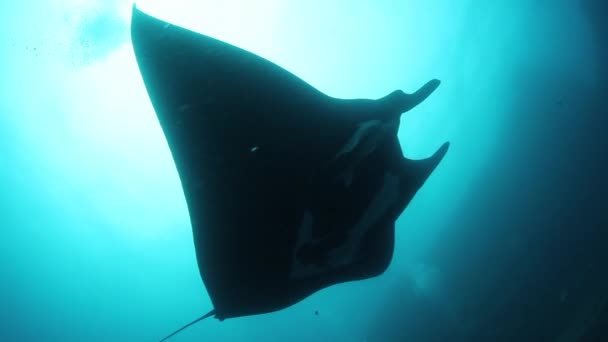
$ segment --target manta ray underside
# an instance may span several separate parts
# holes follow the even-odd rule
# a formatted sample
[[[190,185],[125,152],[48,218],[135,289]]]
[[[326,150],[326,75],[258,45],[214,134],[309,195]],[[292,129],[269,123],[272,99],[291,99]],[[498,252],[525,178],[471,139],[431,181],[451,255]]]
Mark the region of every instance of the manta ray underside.
[[[181,180],[190,215],[199,271],[214,306],[213,314],[220,319],[271,312],[285,308],[332,284],[368,278],[381,274],[389,265],[393,252],[395,221],[446,153],[447,142],[429,159],[415,161],[404,158],[397,137],[400,115],[418,105],[438,87],[440,81],[432,80],[412,95],[398,90],[383,98],[346,100],[329,97],[282,68],[256,55],[221,41],[161,21],[134,8],[132,20],[132,41],[136,57],[146,88],[167,140]]]

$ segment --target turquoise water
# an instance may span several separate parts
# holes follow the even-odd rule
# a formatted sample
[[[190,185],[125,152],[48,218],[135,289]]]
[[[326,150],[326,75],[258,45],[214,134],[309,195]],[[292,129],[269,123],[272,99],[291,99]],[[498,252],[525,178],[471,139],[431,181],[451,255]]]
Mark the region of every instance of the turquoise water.
[[[189,1],[142,2],[141,8],[156,16],[246,48],[285,67],[330,96],[349,98],[379,98],[398,88],[410,93],[430,79],[439,78],[443,84],[427,101],[403,117],[399,135],[406,157],[426,158],[446,140],[452,145],[445,159],[398,221],[394,259],[387,273],[374,279],[332,286],[281,312],[223,321],[206,320],[176,336],[175,341],[459,341],[489,340],[574,341],[606,316],[608,243],[606,156],[606,29],[601,23],[603,9],[593,1],[389,1],[261,1],[254,6],[246,1]],[[0,4],[0,63],[0,294],[0,341],[154,341],[211,309],[211,304],[197,270],[186,204],[171,156],[144,88],[133,55],[128,31],[131,3],[120,1],[24,1]]]

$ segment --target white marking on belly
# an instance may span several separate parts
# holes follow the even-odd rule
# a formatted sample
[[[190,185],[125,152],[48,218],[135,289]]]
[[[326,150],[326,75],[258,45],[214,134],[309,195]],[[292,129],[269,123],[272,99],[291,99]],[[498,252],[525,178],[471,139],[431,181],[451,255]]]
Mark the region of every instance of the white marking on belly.
[[[334,157],[333,160],[339,159],[342,155],[352,152],[359,143],[362,138],[372,133],[374,127],[381,126],[382,122],[378,120],[371,120],[366,122],[360,123],[357,127],[357,129],[346,144],[342,148]]]
[[[398,199],[399,191],[398,193],[399,177],[387,172],[384,176],[384,181],[382,186],[375,195],[359,221],[348,232],[347,240],[329,252],[327,265],[323,266],[318,266],[310,264],[304,264],[299,261],[296,255],[297,250],[306,243],[313,243],[322,241],[322,239],[313,239],[312,234],[314,219],[310,211],[306,211],[298,229],[298,239],[294,251],[291,278],[300,278],[319,275],[340,267],[350,264],[353,260],[362,243],[362,239],[372,226],[385,214],[389,207],[395,203]]]
[[[376,150],[378,142],[390,129],[394,125],[398,124],[398,121],[387,122],[383,122],[379,120],[371,120],[359,124],[356,131],[352,135],[345,145],[337,152],[330,162],[330,164],[335,162],[347,154],[353,154],[348,165],[337,174],[336,178],[342,182],[346,187],[350,187],[354,179],[355,174],[355,170],[363,159],[364,159]]]

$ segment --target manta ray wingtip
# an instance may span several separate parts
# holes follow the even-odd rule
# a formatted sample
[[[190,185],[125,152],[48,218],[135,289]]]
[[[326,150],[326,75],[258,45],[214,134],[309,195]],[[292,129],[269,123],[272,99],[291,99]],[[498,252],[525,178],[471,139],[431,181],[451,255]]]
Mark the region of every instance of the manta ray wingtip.
[[[445,156],[449,148],[450,144],[449,142],[444,142],[441,146],[433,155],[425,159],[418,160],[414,160],[404,157],[401,166],[404,173],[408,175],[408,178],[413,179],[415,183],[421,186],[433,172]]]
[[[429,173],[433,171],[441,161],[447,153],[448,150],[450,146],[450,142],[446,142],[441,145],[441,146],[432,156],[425,160],[427,164],[429,169]]]
[[[437,158],[440,160],[444,157],[448,150],[450,146],[450,142],[446,142],[442,144],[442,145],[435,153],[432,158],[438,157]]]

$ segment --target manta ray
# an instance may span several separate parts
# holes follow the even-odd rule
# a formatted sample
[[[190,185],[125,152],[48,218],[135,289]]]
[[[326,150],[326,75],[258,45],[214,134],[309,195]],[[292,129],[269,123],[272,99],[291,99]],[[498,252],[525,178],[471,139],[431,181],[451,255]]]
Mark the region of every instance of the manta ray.
[[[135,56],[148,94],[165,136],[178,172],[189,212],[199,272],[212,302],[213,309],[187,326],[213,315],[220,320],[243,316],[267,313],[286,308],[331,285],[378,276],[388,268],[393,255],[395,222],[449,149],[446,142],[429,159],[413,160],[404,157],[397,136],[401,115],[425,100],[439,85],[439,80],[432,80],[410,95],[398,90],[378,99],[340,99],[326,95],[285,69],[255,54],[214,38],[162,21],[139,10],[133,6],[131,33]]]

